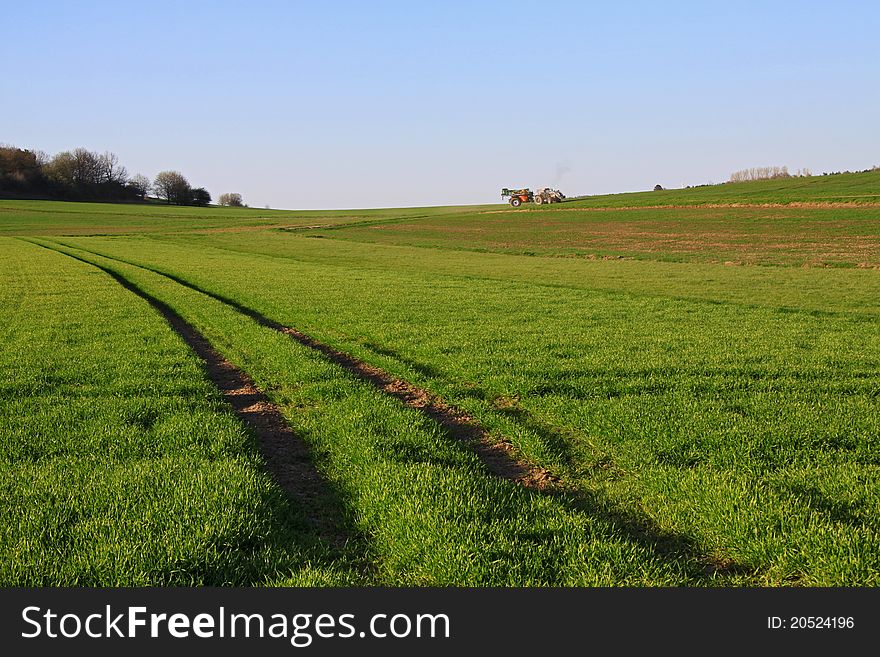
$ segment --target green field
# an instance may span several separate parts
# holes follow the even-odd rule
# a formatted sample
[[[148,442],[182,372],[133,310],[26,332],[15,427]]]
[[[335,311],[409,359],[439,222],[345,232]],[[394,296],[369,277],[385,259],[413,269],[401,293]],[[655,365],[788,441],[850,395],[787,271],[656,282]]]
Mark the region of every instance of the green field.
[[[72,203],[57,201],[0,200],[0,236],[41,235],[81,235],[112,234],[242,232],[272,228],[315,228],[359,222],[373,222],[439,215],[451,215],[492,209],[496,206],[463,206],[326,211],[291,211],[249,208],[214,207],[202,208],[157,204]]]
[[[532,221],[527,221],[529,210],[508,210],[482,215],[450,215],[362,225],[348,225],[313,231],[313,237],[335,238],[364,242],[516,254],[596,259],[619,258],[717,263],[795,266],[880,268],[880,231],[876,219],[879,207],[846,208],[684,208],[573,210],[567,207],[549,211],[533,210]]]
[[[824,204],[830,203],[851,204],[861,204],[880,203],[880,169],[857,173],[762,180],[656,191],[593,196],[576,199],[575,203],[580,207],[637,207],[667,205],[746,204],[784,204],[801,203]]]
[[[6,585],[85,584],[393,585],[878,586],[880,572],[880,172],[589,198],[535,209],[495,206],[312,212],[175,208],[0,200],[2,351],[3,512],[1,581]],[[193,354],[158,312],[131,289],[166,305],[257,383],[303,441],[328,486],[312,501],[293,500],[266,469],[252,431],[230,411]],[[462,411],[521,461],[553,472],[559,482],[540,491],[492,474],[477,454],[437,423],[275,329],[286,326],[417,387]],[[341,539],[328,542],[317,528],[330,524]]]

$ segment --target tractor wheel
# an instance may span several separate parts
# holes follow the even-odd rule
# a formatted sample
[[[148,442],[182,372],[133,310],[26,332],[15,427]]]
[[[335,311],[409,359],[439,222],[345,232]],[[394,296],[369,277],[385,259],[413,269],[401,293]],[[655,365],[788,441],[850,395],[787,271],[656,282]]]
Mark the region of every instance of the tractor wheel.
[[[511,197],[510,202],[511,206],[515,207],[519,207],[521,204],[521,200],[517,197]]]
[[[534,203],[540,206],[543,202],[543,197],[539,195],[535,195],[534,198]]]

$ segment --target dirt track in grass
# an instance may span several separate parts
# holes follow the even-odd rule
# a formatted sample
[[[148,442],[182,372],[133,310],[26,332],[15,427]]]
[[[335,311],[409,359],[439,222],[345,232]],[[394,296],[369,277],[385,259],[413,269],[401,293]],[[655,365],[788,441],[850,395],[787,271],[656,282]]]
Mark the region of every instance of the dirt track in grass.
[[[397,399],[408,407],[419,411],[443,427],[451,437],[469,446],[480,458],[489,470],[495,475],[518,483],[527,488],[542,490],[559,484],[559,479],[547,470],[527,462],[518,456],[516,451],[510,443],[493,440],[486,430],[467,414],[417,386],[315,340],[293,328],[282,326],[262,316],[256,316],[257,321],[282,332],[303,345],[320,352],[329,359],[385,393]],[[257,314],[246,308],[246,313],[253,317]]]
[[[126,289],[145,300],[159,312],[203,362],[206,373],[236,415],[254,434],[268,471],[275,481],[304,514],[318,537],[323,541],[337,548],[343,547],[350,537],[336,520],[318,512],[323,500],[332,495],[329,483],[315,466],[309,446],[291,430],[280,411],[255,384],[249,376],[217,352],[205,337],[167,306],[113,271],[68,253],[54,251],[100,269]]]
[[[407,406],[418,411],[443,427],[450,437],[464,444],[474,451],[491,473],[533,490],[555,490],[561,487],[560,479],[549,471],[525,460],[509,441],[495,439],[474,418],[429,392],[391,374],[321,342],[294,328],[286,326],[232,300],[199,287],[174,275],[93,252],[97,256],[135,266],[166,278],[229,306],[264,326],[282,333],[304,346],[321,353],[324,357]],[[112,271],[99,267],[129,289],[146,299],[157,308],[189,343],[186,332],[192,333],[192,347],[208,363],[209,351],[213,352],[213,357],[225,362],[198,333],[162,303],[146,294]],[[219,364],[213,367],[220,379],[214,383],[219,387],[224,384],[222,377],[225,365]],[[229,397],[234,409],[239,396],[249,399],[247,393],[230,393]],[[254,407],[254,422],[270,421],[263,418],[258,405]],[[236,370],[245,380],[250,381],[242,371]],[[205,350],[205,357],[200,353],[199,348]],[[270,403],[263,397],[264,403],[271,407]],[[279,481],[286,477],[281,472]],[[279,412],[279,421],[284,424]],[[272,434],[271,425],[267,430]]]

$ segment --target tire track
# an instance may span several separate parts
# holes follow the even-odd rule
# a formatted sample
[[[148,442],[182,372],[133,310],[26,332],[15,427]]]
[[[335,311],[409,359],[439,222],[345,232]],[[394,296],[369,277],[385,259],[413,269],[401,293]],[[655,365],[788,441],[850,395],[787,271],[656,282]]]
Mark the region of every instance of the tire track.
[[[315,339],[295,328],[283,325],[233,300],[202,288],[179,277],[162,271],[77,247],[68,247],[154,273],[233,308],[263,326],[284,334],[296,342],[323,355],[327,360],[337,365],[408,407],[421,413],[441,426],[450,437],[464,444],[474,452],[492,474],[534,490],[557,489],[561,487],[561,480],[548,470],[525,460],[508,439],[497,440],[473,417],[426,390]],[[99,266],[117,279],[124,281],[121,277]],[[173,312],[162,304],[168,312]]]
[[[470,447],[481,460],[488,471],[499,477],[516,483],[533,492],[548,495],[572,512],[583,513],[599,518],[636,543],[675,563],[683,561],[694,569],[693,576],[700,580],[718,578],[722,581],[730,577],[757,576],[758,569],[742,565],[731,559],[707,553],[690,537],[665,530],[649,519],[615,507],[594,493],[573,489],[548,470],[526,461],[507,439],[496,440],[471,416],[427,391],[317,340],[294,328],[285,326],[231,299],[204,289],[175,275],[78,247],[63,246],[156,274],[226,305],[263,326],[279,332],[300,344],[320,353],[325,358],[442,426],[450,437]],[[121,276],[99,265],[82,260],[99,268],[130,289],[135,287]],[[135,288],[134,292],[149,300],[153,298]],[[158,300],[153,300],[159,309],[167,307]]]
[[[280,411],[256,385],[248,375],[217,352],[206,338],[168,306],[112,270],[75,255],[54,249],[44,244],[27,240],[31,243],[97,268],[108,275],[125,289],[143,299],[159,312],[172,328],[203,362],[206,373],[236,415],[255,435],[267,469],[275,481],[306,516],[317,537],[335,548],[340,549],[349,542],[350,534],[337,520],[317,512],[333,494],[331,486],[314,464],[309,446],[289,427]]]

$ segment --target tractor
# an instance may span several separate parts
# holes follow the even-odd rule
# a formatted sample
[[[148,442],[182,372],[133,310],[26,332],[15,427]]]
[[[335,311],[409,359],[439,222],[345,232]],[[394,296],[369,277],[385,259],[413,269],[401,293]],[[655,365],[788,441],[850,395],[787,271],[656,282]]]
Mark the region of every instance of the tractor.
[[[513,189],[503,188],[501,191],[502,201],[505,197],[509,197],[509,203],[514,207],[519,207],[522,203],[531,202],[540,205],[546,203],[553,203],[560,202],[566,198],[559,190],[555,190],[548,187],[544,187],[535,192],[527,188],[521,189]]]
[[[508,196],[510,197],[509,202],[513,207],[519,207],[522,203],[532,201],[534,200],[534,195],[532,191],[528,189],[513,189],[503,188],[501,191],[502,200]]]
[[[538,190],[533,196],[533,200],[537,204],[562,202],[566,197],[558,190],[545,187]]]

